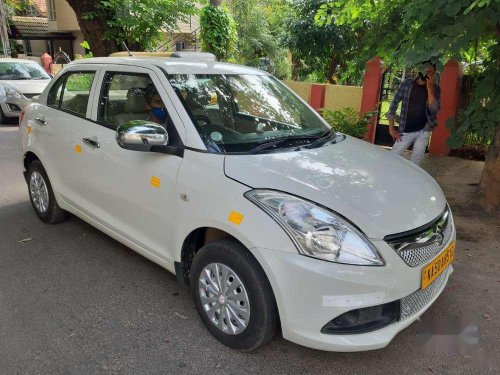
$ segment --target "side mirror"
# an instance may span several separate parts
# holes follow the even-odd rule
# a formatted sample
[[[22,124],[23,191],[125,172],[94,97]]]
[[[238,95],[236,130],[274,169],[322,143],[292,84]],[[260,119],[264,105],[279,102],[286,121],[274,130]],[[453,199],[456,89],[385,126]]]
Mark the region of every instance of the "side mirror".
[[[169,139],[167,131],[161,126],[152,122],[140,120],[134,120],[118,127],[116,133],[116,140],[119,146],[125,149],[144,152],[155,151],[154,148],[161,148],[161,146],[167,146]]]

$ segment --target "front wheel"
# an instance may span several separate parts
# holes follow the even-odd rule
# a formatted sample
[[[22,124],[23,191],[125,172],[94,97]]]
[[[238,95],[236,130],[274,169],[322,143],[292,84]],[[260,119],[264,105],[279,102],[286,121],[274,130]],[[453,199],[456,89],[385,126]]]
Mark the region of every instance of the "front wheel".
[[[51,224],[63,221],[68,217],[68,213],[60,208],[57,203],[49,180],[46,172],[42,164],[39,160],[35,160],[30,163],[28,170],[28,189],[31,203],[38,217],[43,221]]]
[[[273,293],[271,287],[263,270],[247,249],[235,240],[225,239],[206,245],[198,251],[193,261],[190,274],[190,282],[195,305],[205,325],[220,342],[232,348],[245,351],[253,350],[271,340],[277,331],[278,323],[278,313]]]

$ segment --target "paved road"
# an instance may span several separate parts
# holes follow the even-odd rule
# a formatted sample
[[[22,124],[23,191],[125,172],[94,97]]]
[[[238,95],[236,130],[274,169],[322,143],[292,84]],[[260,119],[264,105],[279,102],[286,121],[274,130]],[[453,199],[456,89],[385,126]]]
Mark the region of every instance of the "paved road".
[[[447,350],[442,344],[428,352],[417,343],[415,324],[397,336],[390,346],[381,350],[362,353],[329,353],[304,348],[279,338],[256,352],[240,353],[222,346],[209,334],[198,317],[188,291],[177,286],[174,276],[75,217],[64,223],[52,226],[42,223],[32,211],[19,165],[18,132],[15,126],[0,126],[0,374],[170,374],[231,374],[254,373],[279,374],[292,373],[379,374],[485,373],[485,369],[477,370],[471,362],[479,348],[482,363],[499,366],[498,352],[493,354],[493,348],[499,344],[500,276],[484,268],[468,270],[466,257],[459,240],[455,274],[443,294],[424,316],[425,321],[449,321],[460,315],[466,323],[479,327],[479,346],[467,347],[473,357]]]

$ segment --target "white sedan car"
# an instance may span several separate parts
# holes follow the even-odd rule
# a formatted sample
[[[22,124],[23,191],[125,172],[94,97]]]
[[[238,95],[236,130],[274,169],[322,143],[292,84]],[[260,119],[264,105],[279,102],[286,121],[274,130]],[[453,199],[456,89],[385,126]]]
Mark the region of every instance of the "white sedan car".
[[[21,112],[34,96],[40,95],[52,78],[38,63],[28,60],[0,58],[0,123],[6,122],[9,118],[13,119],[18,118]]]
[[[201,319],[214,336],[224,344],[240,350],[252,350],[269,341],[280,329],[284,338],[304,346],[331,351],[358,351],[382,348],[427,310],[442,292],[453,270],[455,231],[452,216],[444,195],[435,180],[419,167],[372,144],[333,131],[320,116],[288,88],[267,73],[246,67],[217,62],[202,53],[168,58],[88,58],[68,65],[25,112],[20,127],[24,171],[34,212],[47,224],[64,220],[70,212],[173,273],[181,283],[189,285]]]

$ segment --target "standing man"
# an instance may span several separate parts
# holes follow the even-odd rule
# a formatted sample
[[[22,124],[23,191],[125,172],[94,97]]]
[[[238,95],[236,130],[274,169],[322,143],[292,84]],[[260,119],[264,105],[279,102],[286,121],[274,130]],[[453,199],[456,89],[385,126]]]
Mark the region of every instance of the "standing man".
[[[435,82],[436,66],[431,61],[425,61],[422,65],[423,74],[420,70],[416,79],[407,79],[401,83],[397,90],[387,113],[387,117],[389,120],[389,131],[392,137],[395,142],[392,151],[394,154],[401,155],[413,144],[413,150],[411,156],[411,161],[418,165],[421,163],[426,149],[431,131],[436,127],[437,123],[436,116],[440,107],[440,90],[439,85]],[[395,115],[399,102],[402,102],[400,116]],[[396,120],[400,124],[397,130],[393,124]]]

